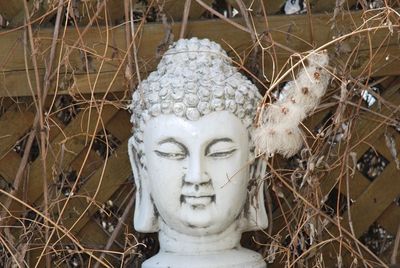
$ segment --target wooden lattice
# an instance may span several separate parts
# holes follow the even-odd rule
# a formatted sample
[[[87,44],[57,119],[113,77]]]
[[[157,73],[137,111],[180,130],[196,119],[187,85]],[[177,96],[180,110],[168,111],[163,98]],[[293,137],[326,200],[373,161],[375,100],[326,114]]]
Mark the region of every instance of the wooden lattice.
[[[243,234],[243,244],[264,254],[267,261],[274,260],[268,267],[299,266],[333,267],[341,262],[346,268],[356,261],[368,261],[366,267],[386,267],[384,263],[392,262],[383,251],[392,251],[400,223],[400,167],[398,156],[400,141],[400,73],[399,18],[398,1],[386,1],[381,8],[367,9],[378,1],[307,0],[308,14],[287,16],[281,13],[283,1],[224,0],[132,1],[128,0],[48,1],[0,1],[0,264],[9,267],[12,262],[28,267],[113,267],[128,266],[139,267],[142,260],[154,254],[158,247],[156,235],[135,233],[132,224],[135,188],[127,153],[127,140],[131,134],[130,115],[126,108],[133,88],[154,69],[166,48],[180,36],[206,38],[216,41],[226,49],[238,67],[256,83],[262,93],[272,88],[277,95],[285,82],[290,79],[297,70],[281,76],[300,58],[300,54],[313,49],[329,49],[334,80],[321,105],[303,125],[311,155],[306,150],[289,160],[275,157],[269,161],[270,172],[266,177],[267,202],[273,222],[269,229],[262,232]],[[308,164],[319,161],[311,156],[322,152],[330,157],[321,160],[312,177],[317,179],[304,188],[298,187],[296,181],[310,171]],[[318,245],[309,246],[310,230],[302,226],[315,219],[319,220]],[[57,21],[57,4],[64,5],[64,15],[59,25]],[[368,90],[376,101],[369,106],[362,98]],[[33,142],[28,155],[24,151],[32,136]],[[58,24],[60,33],[55,39],[52,33]],[[39,105],[42,100],[43,110],[39,117]],[[25,13],[25,6],[30,13],[29,21]],[[381,85],[377,91],[372,88],[374,84]],[[189,2],[188,15],[183,11]],[[294,177],[297,167],[300,176]],[[313,215],[305,221],[305,215]]]

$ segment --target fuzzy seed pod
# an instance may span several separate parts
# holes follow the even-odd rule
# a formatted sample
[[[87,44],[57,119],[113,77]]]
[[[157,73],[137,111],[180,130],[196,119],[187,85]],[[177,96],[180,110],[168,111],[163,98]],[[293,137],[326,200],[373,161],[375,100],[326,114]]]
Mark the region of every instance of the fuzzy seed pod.
[[[308,66],[300,70],[295,79],[287,83],[284,89],[285,97],[268,106],[262,113],[261,119],[261,124],[255,133],[255,144],[259,153],[264,153],[270,156],[275,153],[279,153],[286,157],[290,157],[299,151],[303,144],[303,140],[302,133],[299,127],[300,122],[305,119],[308,114],[317,107],[328,86],[330,78],[330,74],[326,68],[329,62],[327,51],[317,52],[312,51],[308,57]]]

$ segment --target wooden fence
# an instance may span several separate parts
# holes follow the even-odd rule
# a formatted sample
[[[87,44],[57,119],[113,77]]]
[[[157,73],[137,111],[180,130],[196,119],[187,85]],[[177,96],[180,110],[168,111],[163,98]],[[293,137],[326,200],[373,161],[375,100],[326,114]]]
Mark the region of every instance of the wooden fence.
[[[336,222],[327,222],[329,233],[325,233],[327,239],[336,238],[334,243],[322,247],[325,254],[325,267],[333,267],[337,262],[339,244],[346,235],[344,229],[348,231],[347,235],[360,239],[365,243],[365,236],[372,236],[367,232],[379,231],[384,233],[381,238],[375,237],[375,241],[368,241],[367,245],[371,246],[373,242],[377,243],[373,251],[377,255],[382,254],[381,250],[385,245],[380,244],[385,236],[389,245],[398,231],[400,220],[400,158],[394,157],[393,146],[399,150],[400,134],[398,122],[392,120],[399,117],[400,103],[400,78],[389,77],[385,83],[386,87],[379,100],[371,107],[361,106],[362,111],[354,121],[354,128],[352,132],[350,142],[340,142],[331,148],[334,155],[338,156],[332,164],[333,168],[319,176],[320,196],[330,200],[326,201],[331,211],[324,209]],[[274,216],[274,234],[288,235],[288,230],[282,231],[288,224],[289,218],[296,217],[295,204],[291,207],[286,206],[282,209],[276,209]],[[306,125],[309,129],[314,130],[316,135],[319,130],[315,127],[326,121],[327,115],[332,117],[332,115],[326,110],[309,119]],[[344,267],[349,267],[355,257],[346,253],[342,255]],[[346,200],[348,196],[351,204],[349,214]],[[340,158],[345,156],[346,150],[350,157],[344,161]],[[372,259],[363,249],[364,257]],[[279,262],[270,267],[281,267]],[[348,109],[357,109],[356,105]],[[350,166],[351,172],[345,171]],[[350,221],[354,231],[349,227]]]
[[[65,26],[57,39],[56,67],[50,75],[52,80],[44,106],[45,129],[32,128],[37,116],[37,95],[33,91],[43,86],[52,44],[53,27],[34,28],[33,37],[36,51],[27,48],[27,32],[24,27],[7,28],[0,30],[0,93],[1,101],[0,134],[0,178],[1,232],[0,263],[13,257],[6,252],[24,252],[21,258],[26,260],[27,267],[44,266],[47,253],[56,267],[77,264],[92,266],[102,253],[106,253],[108,266],[116,266],[124,263],[137,264],[158,249],[155,237],[135,233],[132,227],[133,202],[135,189],[127,154],[127,140],[131,134],[130,114],[126,109],[133,85],[137,84],[138,73],[143,78],[154,68],[170,37],[178,35],[183,23],[136,23],[132,32],[134,42],[126,41],[126,29],[123,24],[107,25],[105,21],[90,22],[86,19],[81,21],[80,27]],[[332,215],[327,239],[335,237],[337,242],[322,247],[327,267],[336,263],[341,238],[349,237],[362,238],[372,225],[377,224],[394,237],[400,222],[400,176],[399,165],[386,143],[394,143],[398,151],[400,141],[399,130],[400,82],[398,24],[388,25],[392,14],[356,11],[342,13],[332,20],[335,1],[309,1],[315,13],[307,15],[274,16],[282,6],[276,1],[264,1],[268,20],[261,16],[252,16],[252,24],[260,39],[262,57],[259,61],[259,72],[275,83],[278,76],[271,67],[274,61],[275,70],[289,68],[288,59],[295,52],[302,52],[325,45],[334,56],[333,66],[349,65],[347,69],[354,78],[374,77],[385,89],[372,107],[354,105],[355,101],[347,99],[346,108],[356,110],[350,143],[338,143],[332,147],[339,157],[330,163],[333,168],[320,177],[321,195],[334,199],[332,208],[351,199],[350,215],[345,207],[338,218]],[[185,35],[208,38],[220,42],[240,66],[247,61],[253,47],[250,32],[243,18],[233,18],[228,22],[214,18],[198,20],[204,12],[197,1],[193,1]],[[293,206],[285,204],[280,208],[274,208],[272,235],[287,236],[287,219],[294,216]],[[338,91],[332,90],[323,103],[329,107],[315,113],[305,125],[315,132],[314,143],[319,123],[331,112],[335,112],[337,105],[329,106],[331,100],[337,101]],[[180,19],[185,1],[175,1],[177,5],[167,5],[164,10],[171,18]],[[26,144],[32,131],[36,136],[29,154],[27,168],[21,169]],[[129,52],[136,45],[138,70],[127,64]],[[47,141],[46,153],[43,157],[39,143],[41,132],[46,132]],[[277,255],[271,267],[282,267],[282,253]],[[345,166],[351,166],[354,172],[346,185]],[[348,267],[353,260],[353,256],[343,254],[344,267]],[[339,159],[350,151],[357,161],[354,167],[352,159]],[[270,188],[274,205],[278,206],[279,199]],[[294,195],[282,184],[283,192],[288,196]],[[108,1],[112,7],[120,6],[120,1]],[[252,8],[261,11],[261,2],[257,2]],[[269,46],[274,46],[274,57],[270,57]],[[123,16],[114,7],[113,16]],[[6,243],[8,239],[20,240],[16,243]],[[43,250],[45,243],[51,244],[50,249]],[[354,230],[350,232],[349,214]],[[37,60],[37,68],[33,65],[32,56]],[[357,1],[345,1],[350,7]],[[9,244],[19,245],[15,248],[7,249]],[[377,261],[362,249],[371,261]],[[235,6],[235,1],[227,1],[229,5]],[[345,229],[336,228],[335,222]],[[147,244],[147,249],[137,243]],[[247,6],[253,1],[244,1]],[[42,214],[47,206],[47,215]],[[260,233],[249,236],[260,237]]]
[[[26,172],[26,180],[14,195],[24,202],[40,211],[43,207],[43,186],[47,185],[47,197],[49,201],[49,214],[60,217],[60,225],[74,234],[78,240],[88,246],[92,245],[94,250],[99,244],[104,246],[109,235],[116,226],[115,220],[122,215],[123,211],[113,210],[114,215],[107,216],[103,221],[107,222],[109,217],[111,226],[102,224],[101,209],[111,199],[113,203],[113,208],[127,207],[134,195],[133,183],[131,177],[131,170],[127,155],[127,140],[130,135],[131,125],[129,121],[129,113],[124,109],[100,102],[91,107],[85,104],[78,107],[74,103],[66,101],[66,107],[57,107],[58,112],[50,115],[46,130],[49,134],[49,141],[45,168],[41,163],[36,142],[33,146],[29,159],[30,164]],[[21,160],[27,135],[30,132],[34,116],[31,98],[4,99],[2,107],[4,111],[0,119],[1,145],[0,176],[2,189],[13,192],[13,181],[17,174]],[[19,233],[26,223],[12,219],[28,217],[27,221],[37,219],[38,214],[18,202],[13,202],[8,211],[9,224],[13,225],[13,232]],[[2,194],[1,203],[6,205],[8,198]],[[68,204],[60,215],[62,206]],[[39,245],[41,238],[36,236]],[[131,220],[127,220],[129,229]],[[31,254],[36,257],[34,249]],[[62,95],[58,98],[68,98]],[[32,263],[36,263],[33,258]]]

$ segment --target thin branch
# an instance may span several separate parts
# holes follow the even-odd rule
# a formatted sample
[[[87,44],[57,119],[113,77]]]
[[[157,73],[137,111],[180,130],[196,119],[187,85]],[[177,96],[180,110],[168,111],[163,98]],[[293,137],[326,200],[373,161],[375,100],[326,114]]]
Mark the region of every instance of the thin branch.
[[[116,239],[121,230],[121,229],[124,224],[126,219],[133,209],[133,205],[135,204],[135,189],[132,190],[134,190],[131,197],[129,202],[125,209],[123,214],[119,219],[118,223],[114,230],[112,234],[109,238],[103,252],[100,256],[99,258],[100,260],[104,259],[105,255],[105,251],[108,251],[111,247]],[[93,268],[98,268],[100,264],[98,261]]]
[[[185,0],[185,3],[184,8],[182,21],[180,34],[179,37],[181,39],[183,39],[186,33],[187,26],[188,22],[189,15],[191,3],[191,0]]]
[[[246,27],[245,27],[227,18],[223,15],[212,8],[206,4],[201,0],[195,0],[196,2],[212,14],[216,16],[224,21],[241,30],[245,32],[251,33],[250,32]]]
[[[396,236],[394,242],[393,252],[391,256],[390,262],[393,266],[397,264],[397,255],[399,251],[400,243],[400,225],[399,223]]]

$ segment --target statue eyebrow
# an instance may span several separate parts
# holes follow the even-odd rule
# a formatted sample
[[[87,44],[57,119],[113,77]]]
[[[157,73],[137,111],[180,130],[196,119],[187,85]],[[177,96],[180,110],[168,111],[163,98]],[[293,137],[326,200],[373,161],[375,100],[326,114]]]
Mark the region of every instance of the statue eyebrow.
[[[172,143],[176,145],[186,153],[184,154],[188,154],[188,151],[186,147],[181,143],[174,139],[175,138],[169,137],[171,138],[167,138],[162,140],[157,143],[159,145],[161,145],[167,143]]]
[[[210,142],[207,146],[205,150],[205,151],[206,156],[209,152],[209,149],[215,144],[221,142],[226,142],[233,143],[234,141],[232,139],[228,138],[222,138],[218,139],[215,139]]]

